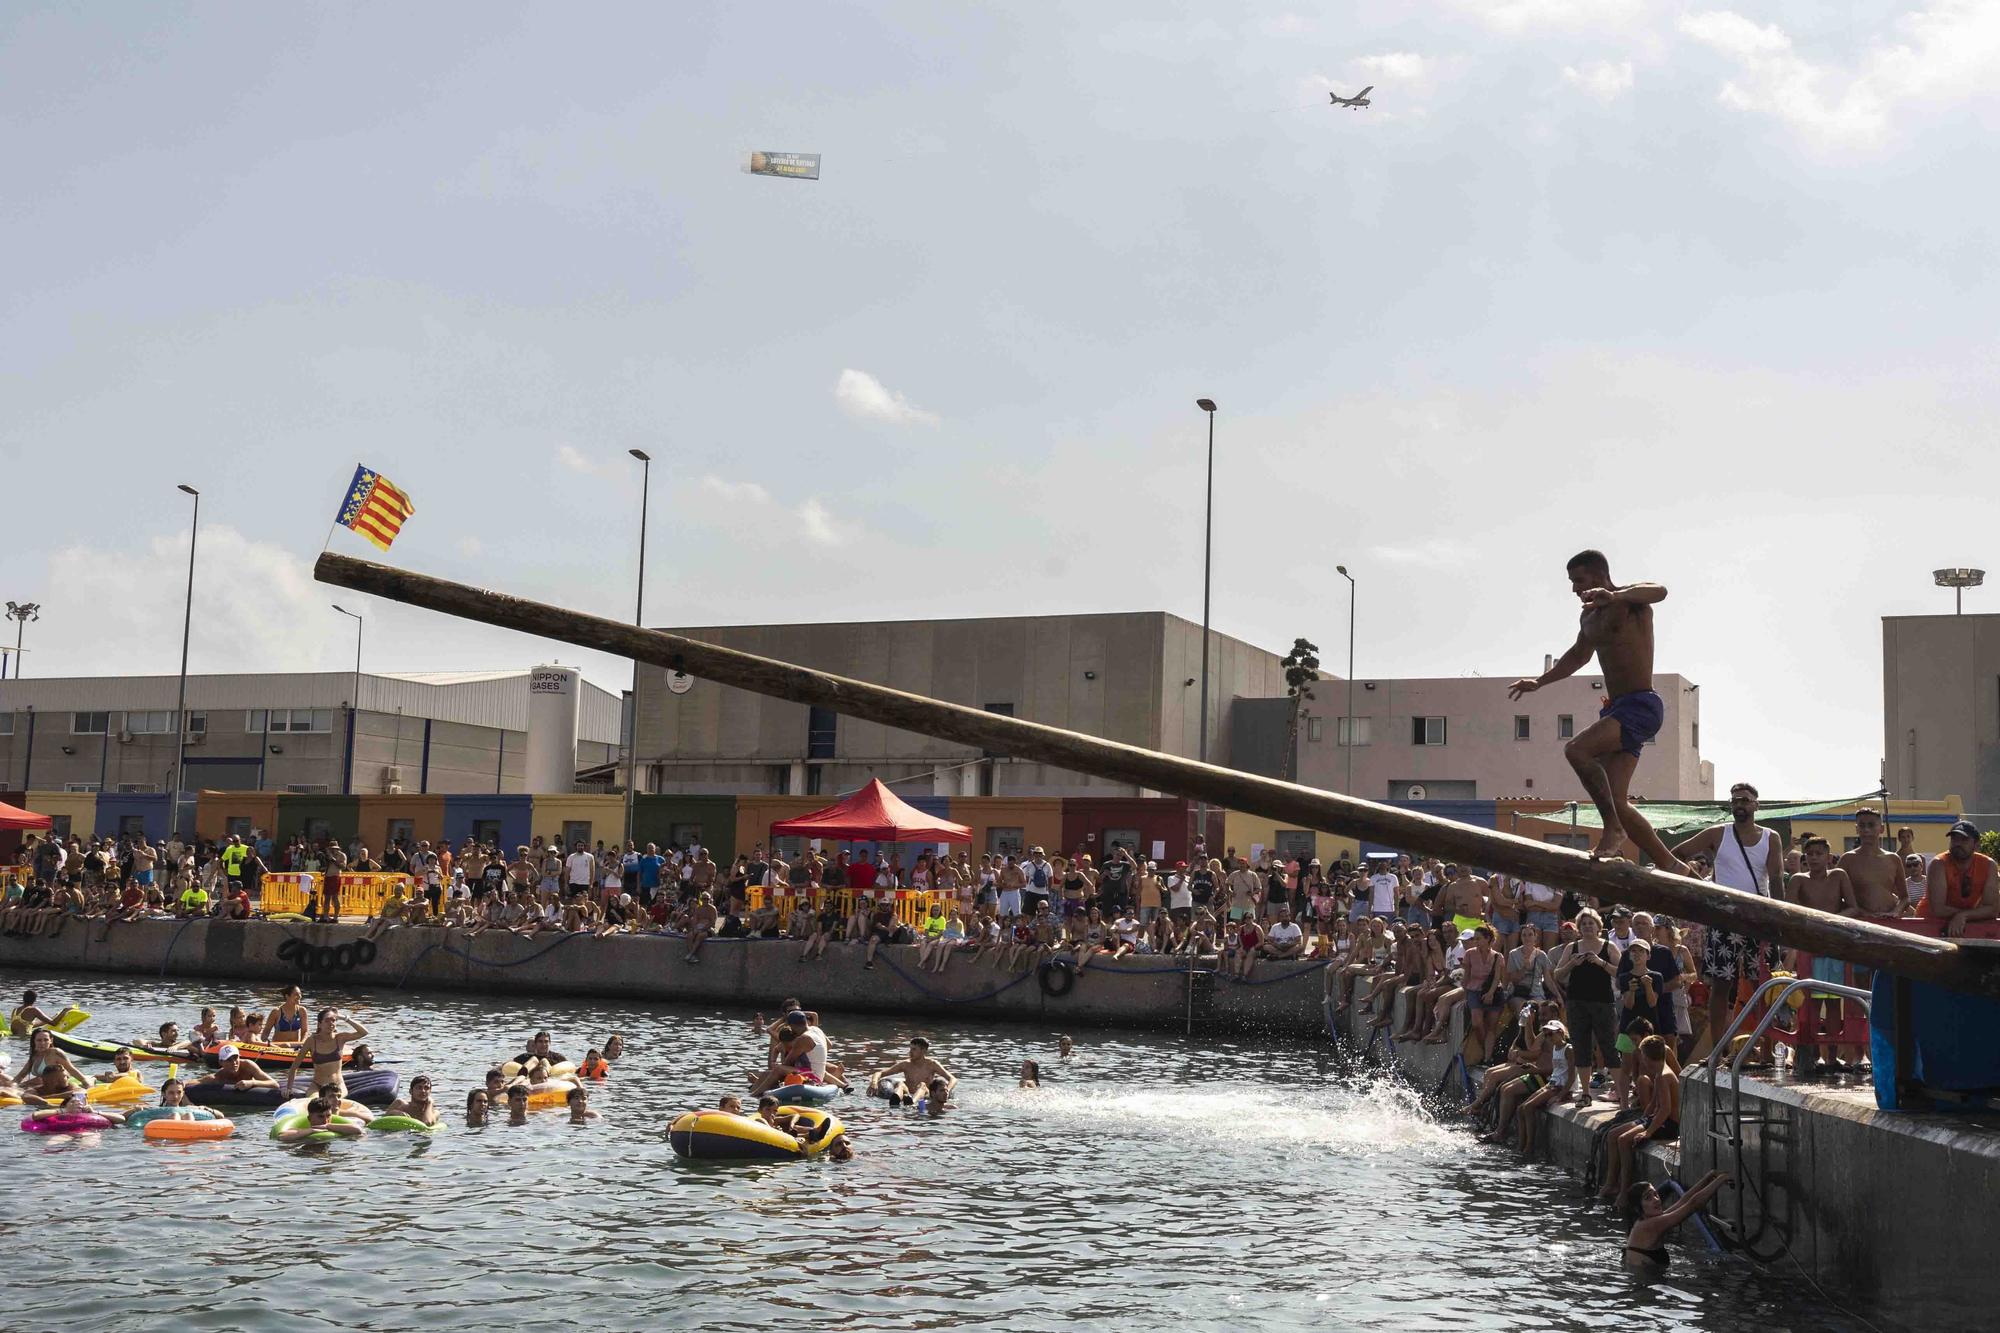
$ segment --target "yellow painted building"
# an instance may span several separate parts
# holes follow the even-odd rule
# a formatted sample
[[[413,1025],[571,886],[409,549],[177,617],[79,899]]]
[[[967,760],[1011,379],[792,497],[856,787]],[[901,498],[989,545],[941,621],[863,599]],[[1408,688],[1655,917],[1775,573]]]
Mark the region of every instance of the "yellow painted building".
[[[1884,846],[1894,849],[1898,830],[1906,826],[1913,831],[1915,850],[1927,856],[1942,854],[1948,849],[1947,837],[1950,826],[1961,818],[1964,802],[1957,795],[1937,799],[1889,800],[1888,825],[1883,836]],[[1881,800],[1855,801],[1836,809],[1796,818],[1792,821],[1792,835],[1815,834],[1826,838],[1837,856],[1854,838],[1854,813],[1863,806],[1881,810]]]
[[[1345,851],[1351,860],[1359,860],[1359,846],[1356,839],[1321,831],[1281,827],[1269,818],[1233,811],[1225,811],[1223,823],[1223,847],[1211,848],[1211,854],[1219,856],[1232,847],[1236,856],[1251,858],[1259,848],[1276,848],[1289,856],[1304,860],[1319,858],[1324,866],[1329,866]]]
[[[96,793],[46,790],[32,790],[27,793],[22,805],[28,810],[49,816],[55,820],[54,830],[59,834],[88,837],[95,833]]]
[[[533,797],[531,835],[539,835],[549,842],[581,840],[591,847],[600,840],[608,844],[622,843],[624,826],[624,799],[620,794],[552,794]]]

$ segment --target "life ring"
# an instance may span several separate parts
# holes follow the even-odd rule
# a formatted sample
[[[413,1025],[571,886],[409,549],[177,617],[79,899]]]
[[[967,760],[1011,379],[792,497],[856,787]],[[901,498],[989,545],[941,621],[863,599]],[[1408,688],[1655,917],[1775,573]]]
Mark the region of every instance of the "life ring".
[[[1067,959],[1051,958],[1043,961],[1038,970],[1038,981],[1043,994],[1053,997],[1060,997],[1070,993],[1077,981],[1075,965]]]
[[[374,941],[366,939],[360,939],[353,942],[351,946],[354,950],[353,965],[366,966],[374,962],[378,954],[378,948]]]
[[[335,970],[337,961],[337,950],[331,946],[321,945],[314,948],[311,957],[311,972],[322,973]]]
[[[335,947],[335,969],[342,972],[351,971],[357,960],[357,950],[354,942],[347,942]]]

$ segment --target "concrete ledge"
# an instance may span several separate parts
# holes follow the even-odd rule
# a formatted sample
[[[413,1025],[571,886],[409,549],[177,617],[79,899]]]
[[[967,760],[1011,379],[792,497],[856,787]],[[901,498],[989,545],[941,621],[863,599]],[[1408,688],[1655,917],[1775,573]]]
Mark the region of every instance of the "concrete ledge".
[[[1156,957],[1093,961],[1061,997],[1045,993],[1034,971],[1000,972],[958,957],[942,976],[917,971],[915,946],[883,946],[872,970],[862,967],[862,946],[835,944],[821,961],[799,963],[797,941],[712,939],[693,965],[684,960],[686,944],[676,937],[482,934],[476,937],[438,928],[404,927],[383,935],[371,964],[317,975],[319,982],[385,988],[488,990],[702,1002],[767,1008],[787,994],[806,996],[818,1008],[913,1014],[946,1013],[1067,1025],[1256,1030],[1305,1037],[1323,1033],[1319,965],[1265,963],[1248,984]],[[102,944],[95,938],[103,923],[71,921],[55,939],[0,939],[0,966],[23,970],[76,970],[287,981],[316,976],[276,952],[290,938],[329,948],[360,938],[361,925],[196,920],[120,922]]]

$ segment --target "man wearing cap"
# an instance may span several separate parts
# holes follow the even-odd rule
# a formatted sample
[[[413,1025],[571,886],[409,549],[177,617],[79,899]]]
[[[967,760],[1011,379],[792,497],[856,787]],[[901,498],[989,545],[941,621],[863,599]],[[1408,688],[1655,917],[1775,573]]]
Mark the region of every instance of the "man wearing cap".
[[[1924,916],[1945,922],[1944,933],[1952,938],[1962,936],[1968,923],[2000,919],[2000,884],[1996,884],[1996,862],[1978,850],[1980,831],[1971,821],[1961,820],[1950,827],[1947,855],[1933,859],[1928,872]]]
[[[235,1044],[224,1044],[217,1050],[218,1067],[193,1083],[240,1088],[265,1086],[277,1087],[276,1080],[250,1060],[243,1057]]]
[[[1054,879],[1053,870],[1042,846],[1037,845],[1031,848],[1029,856],[1021,868],[1024,881],[1022,888],[1022,912],[1032,918],[1041,905],[1049,901]]]

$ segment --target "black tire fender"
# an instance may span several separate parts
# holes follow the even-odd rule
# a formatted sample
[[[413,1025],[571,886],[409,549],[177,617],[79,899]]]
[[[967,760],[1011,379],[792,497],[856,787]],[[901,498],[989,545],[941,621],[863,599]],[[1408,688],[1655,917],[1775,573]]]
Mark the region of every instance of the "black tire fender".
[[[337,964],[337,950],[331,946],[321,945],[313,949],[311,957],[311,972],[322,973],[334,971]]]
[[[1063,997],[1072,990],[1077,980],[1076,970],[1073,963],[1066,959],[1051,958],[1043,961],[1038,970],[1038,982],[1044,994],[1053,997]]]
[[[351,946],[354,950],[353,965],[358,966],[366,966],[374,962],[378,954],[378,948],[374,941],[366,939],[360,939],[353,942]]]

